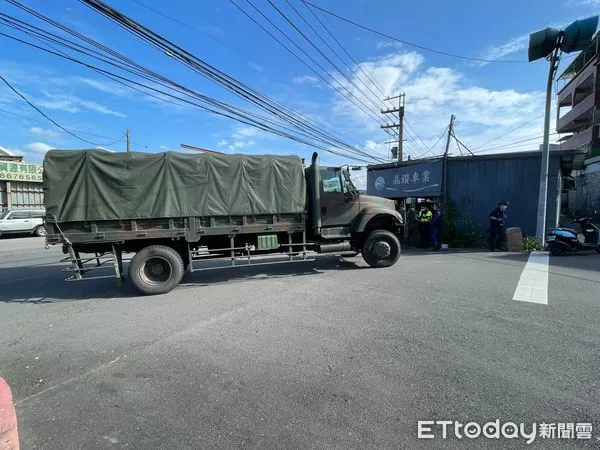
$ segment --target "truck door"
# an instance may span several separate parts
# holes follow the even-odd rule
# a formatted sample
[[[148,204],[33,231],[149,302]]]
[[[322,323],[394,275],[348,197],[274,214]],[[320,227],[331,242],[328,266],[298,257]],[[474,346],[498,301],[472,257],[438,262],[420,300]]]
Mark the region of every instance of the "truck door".
[[[342,169],[338,168],[321,168],[321,181],[320,186],[322,225],[322,233],[324,237],[331,236],[349,236],[350,232],[350,225],[360,212],[359,197],[352,190],[347,183]]]

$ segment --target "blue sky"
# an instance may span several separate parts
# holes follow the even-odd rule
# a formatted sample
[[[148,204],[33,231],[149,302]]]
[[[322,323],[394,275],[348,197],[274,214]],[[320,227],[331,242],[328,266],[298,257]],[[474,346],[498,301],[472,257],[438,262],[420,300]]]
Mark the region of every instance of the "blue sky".
[[[406,143],[406,152],[416,158],[437,141],[453,113],[458,117],[456,135],[471,148],[493,152],[537,149],[536,139],[506,147],[494,148],[541,135],[545,80],[548,63],[485,64],[447,57],[393,42],[327,16],[332,32],[386,94],[406,93],[406,118],[412,129]],[[127,127],[131,129],[133,149],[143,151],[177,150],[182,143],[228,152],[298,154],[306,158],[313,149],[213,115],[159,101],[118,85],[85,68],[1,37],[0,73],[33,102],[61,124],[94,143],[118,152],[125,149],[124,140],[112,146],[105,145],[121,137]],[[200,1],[172,0],[138,0],[171,16],[190,27],[166,19],[133,0],[112,0],[107,3],[151,28],[225,72],[286,105],[339,131],[368,153],[387,154],[389,145],[377,122],[361,112],[322,81],[225,0]],[[549,25],[559,25],[600,12],[600,0],[557,0],[485,2],[461,1],[435,1],[405,2],[374,0],[313,0],[317,4],[350,19],[422,46],[473,57],[526,61],[527,35]],[[214,98],[248,108],[243,101],[138,40],[75,0],[24,0],[25,4],[106,44],[146,66]],[[0,86],[0,147],[23,154],[28,162],[41,162],[48,148],[94,148],[77,140],[50,124],[4,86]],[[315,53],[264,0],[254,0],[254,4],[267,14],[311,54]],[[33,23],[40,23],[2,1],[0,11]],[[355,89],[323,60],[319,59],[328,71],[350,90]],[[323,161],[333,164],[349,162],[334,155],[322,154]],[[490,144],[485,143],[527,122],[531,123]],[[295,14],[283,0],[274,1],[293,18]],[[311,17],[299,0],[290,0],[307,18]],[[428,154],[443,152],[443,138]],[[358,71],[345,73],[356,81]],[[249,11],[245,0],[236,0]],[[572,60],[565,59],[559,72]]]

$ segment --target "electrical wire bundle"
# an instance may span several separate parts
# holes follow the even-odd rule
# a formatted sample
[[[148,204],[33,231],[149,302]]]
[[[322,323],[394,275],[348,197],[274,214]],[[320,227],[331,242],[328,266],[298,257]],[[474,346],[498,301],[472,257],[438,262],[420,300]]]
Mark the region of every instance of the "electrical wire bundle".
[[[74,39],[68,39],[58,34],[15,18],[0,12],[0,24],[34,39],[37,43],[25,38],[1,32],[0,35],[78,64],[129,88],[164,101],[195,108],[235,120],[245,124],[348,159],[364,162],[382,162],[381,158],[371,155],[351,144],[338,133],[308,118],[255,90],[164,38],[123,15],[101,2],[80,0],[85,4],[96,9],[142,39],[150,45],[239,96],[261,111],[261,113],[241,108],[215,99],[187,87],[143,66],[132,59],[30,8],[15,0],[6,1]],[[96,64],[89,62],[87,58],[93,59]]]

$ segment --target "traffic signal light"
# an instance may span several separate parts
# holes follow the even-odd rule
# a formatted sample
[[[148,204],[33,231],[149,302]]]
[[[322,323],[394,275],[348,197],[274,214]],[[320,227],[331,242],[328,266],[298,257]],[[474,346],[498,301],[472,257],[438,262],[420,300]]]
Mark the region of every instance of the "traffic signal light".
[[[563,37],[560,48],[563,52],[568,53],[575,51],[583,51],[589,46],[590,42],[596,31],[598,24],[598,15],[584,19],[575,21],[564,30]]]
[[[560,30],[549,27],[545,29],[530,34],[528,53],[528,58],[529,62],[546,57],[553,52],[556,47],[558,38],[560,34]]]

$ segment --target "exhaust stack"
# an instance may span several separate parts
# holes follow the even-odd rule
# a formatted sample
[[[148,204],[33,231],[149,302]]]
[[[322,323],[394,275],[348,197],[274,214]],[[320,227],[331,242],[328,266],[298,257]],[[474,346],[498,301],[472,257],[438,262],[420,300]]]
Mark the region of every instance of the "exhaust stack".
[[[320,173],[318,163],[318,155],[315,151],[312,156],[310,170],[310,178],[309,182],[311,183],[309,191],[310,193],[311,213],[312,219],[312,226],[315,236],[321,236],[321,215],[320,192]]]

